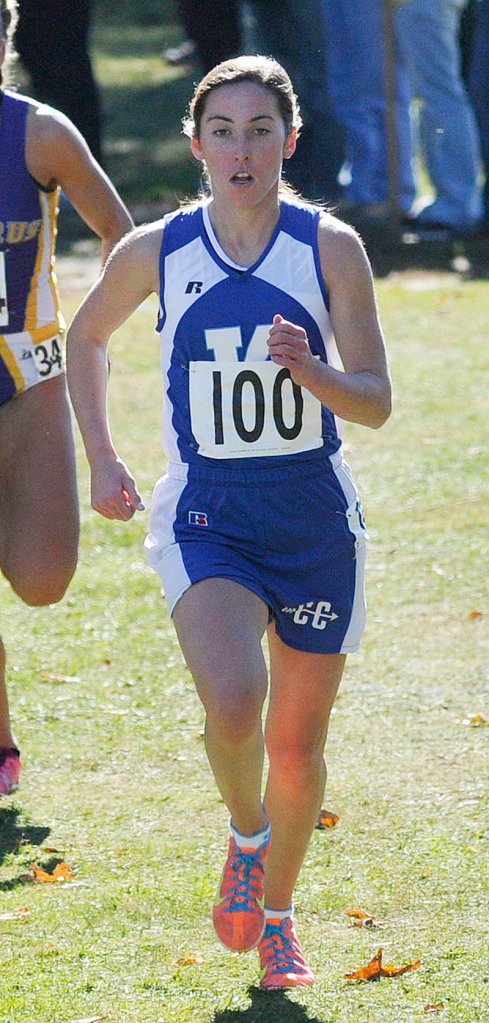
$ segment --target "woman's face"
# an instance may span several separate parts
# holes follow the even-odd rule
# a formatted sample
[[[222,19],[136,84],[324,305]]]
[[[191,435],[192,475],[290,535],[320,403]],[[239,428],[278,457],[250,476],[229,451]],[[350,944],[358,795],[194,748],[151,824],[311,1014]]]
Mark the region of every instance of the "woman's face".
[[[199,138],[193,138],[191,145],[193,156],[205,162],[210,179],[214,201],[223,199],[240,208],[254,207],[270,194],[276,196],[283,159],[292,156],[296,145],[295,128],[288,137],[284,122],[279,110],[277,100],[272,92],[255,82],[246,81],[217,86],[207,97],[201,122]]]

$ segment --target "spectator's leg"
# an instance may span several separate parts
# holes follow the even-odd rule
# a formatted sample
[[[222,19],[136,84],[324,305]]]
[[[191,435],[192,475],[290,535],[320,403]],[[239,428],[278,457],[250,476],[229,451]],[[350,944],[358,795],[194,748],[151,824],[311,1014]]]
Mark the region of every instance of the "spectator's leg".
[[[461,77],[458,35],[461,11],[465,0],[408,0],[396,9],[395,18],[396,33],[400,49],[410,73],[413,93],[421,99],[420,120],[421,143],[428,173],[436,194],[435,200],[421,211],[419,219],[433,221],[454,228],[470,230],[481,218],[481,191],[478,181],[480,165],[480,148],[476,120]]]
[[[31,79],[36,98],[53,106],[65,113],[73,122],[85,138],[95,158],[101,163],[101,132],[99,99],[88,48],[91,11],[90,0],[30,0],[19,0],[19,20],[16,36],[16,44],[21,60]]]
[[[329,65],[330,89],[337,113],[345,125],[347,160],[351,170],[351,182],[345,190],[349,201],[362,207],[370,207],[386,203],[389,197],[384,63],[385,59],[384,32],[381,0],[373,0],[367,5],[361,0],[323,0],[329,46]],[[410,90],[405,68],[400,63],[397,69],[398,95],[396,112],[399,172],[399,204],[404,211],[409,210],[414,200],[415,188],[411,158],[412,150],[411,127],[409,112]]]
[[[484,201],[484,225],[489,229],[489,0],[479,0],[473,40],[472,56],[470,65],[468,82],[469,86],[469,94],[475,110],[479,128],[482,157],[485,174],[485,182],[483,195]]]
[[[302,137],[295,155],[287,164],[285,170],[287,179],[307,197],[335,203],[340,198],[342,190],[338,182],[338,175],[345,158],[343,127],[335,115],[329,95],[326,65],[326,33],[321,0],[308,0],[281,2],[274,0],[253,0],[252,6],[256,21],[258,51],[274,56],[286,69],[291,77],[299,99],[303,121]]]

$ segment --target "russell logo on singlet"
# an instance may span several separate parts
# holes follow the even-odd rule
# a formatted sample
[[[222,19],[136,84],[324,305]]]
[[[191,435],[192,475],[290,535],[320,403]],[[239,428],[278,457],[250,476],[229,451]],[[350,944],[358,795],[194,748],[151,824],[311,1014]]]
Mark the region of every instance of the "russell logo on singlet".
[[[324,630],[329,623],[335,620],[339,617],[335,612],[331,610],[331,603],[323,600],[315,602],[308,602],[301,604],[296,607],[282,607],[282,612],[293,616],[294,623],[300,625],[311,625],[313,629]]]

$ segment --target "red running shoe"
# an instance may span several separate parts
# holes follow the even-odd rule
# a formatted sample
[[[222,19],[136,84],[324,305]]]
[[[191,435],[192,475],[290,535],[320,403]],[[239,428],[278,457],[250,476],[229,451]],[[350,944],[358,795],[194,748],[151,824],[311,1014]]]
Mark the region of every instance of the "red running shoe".
[[[265,925],[264,912],[264,871],[266,859],[270,845],[270,838],[266,839],[257,849],[239,848],[231,834],[228,855],[213,908],[213,924],[220,941],[229,949],[239,952],[249,951],[257,945],[263,934]]]
[[[299,986],[311,986],[314,982],[314,975],[305,962],[295,929],[292,917],[281,919],[267,918],[264,935],[259,944],[259,950],[261,966],[260,985],[261,989],[274,990]]]
[[[19,749],[14,748],[2,748],[0,751],[0,795],[10,795],[17,787],[19,780],[21,765]]]

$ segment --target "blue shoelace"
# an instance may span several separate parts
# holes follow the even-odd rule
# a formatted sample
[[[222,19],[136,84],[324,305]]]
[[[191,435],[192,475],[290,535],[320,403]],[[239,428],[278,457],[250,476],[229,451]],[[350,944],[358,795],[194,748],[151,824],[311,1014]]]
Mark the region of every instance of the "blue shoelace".
[[[239,907],[240,910],[247,911],[252,911],[253,907],[249,904],[253,902],[258,891],[256,884],[253,883],[252,870],[257,867],[261,868],[261,862],[256,853],[245,852],[238,849],[231,862],[231,868],[238,876],[236,886],[230,899],[230,903],[225,911],[232,911]]]
[[[297,962],[292,942],[282,929],[283,924],[278,925],[267,923],[264,938],[264,951],[268,952],[271,951],[276,961],[276,972],[281,973],[286,973],[292,971],[295,973],[304,972],[303,966]]]

